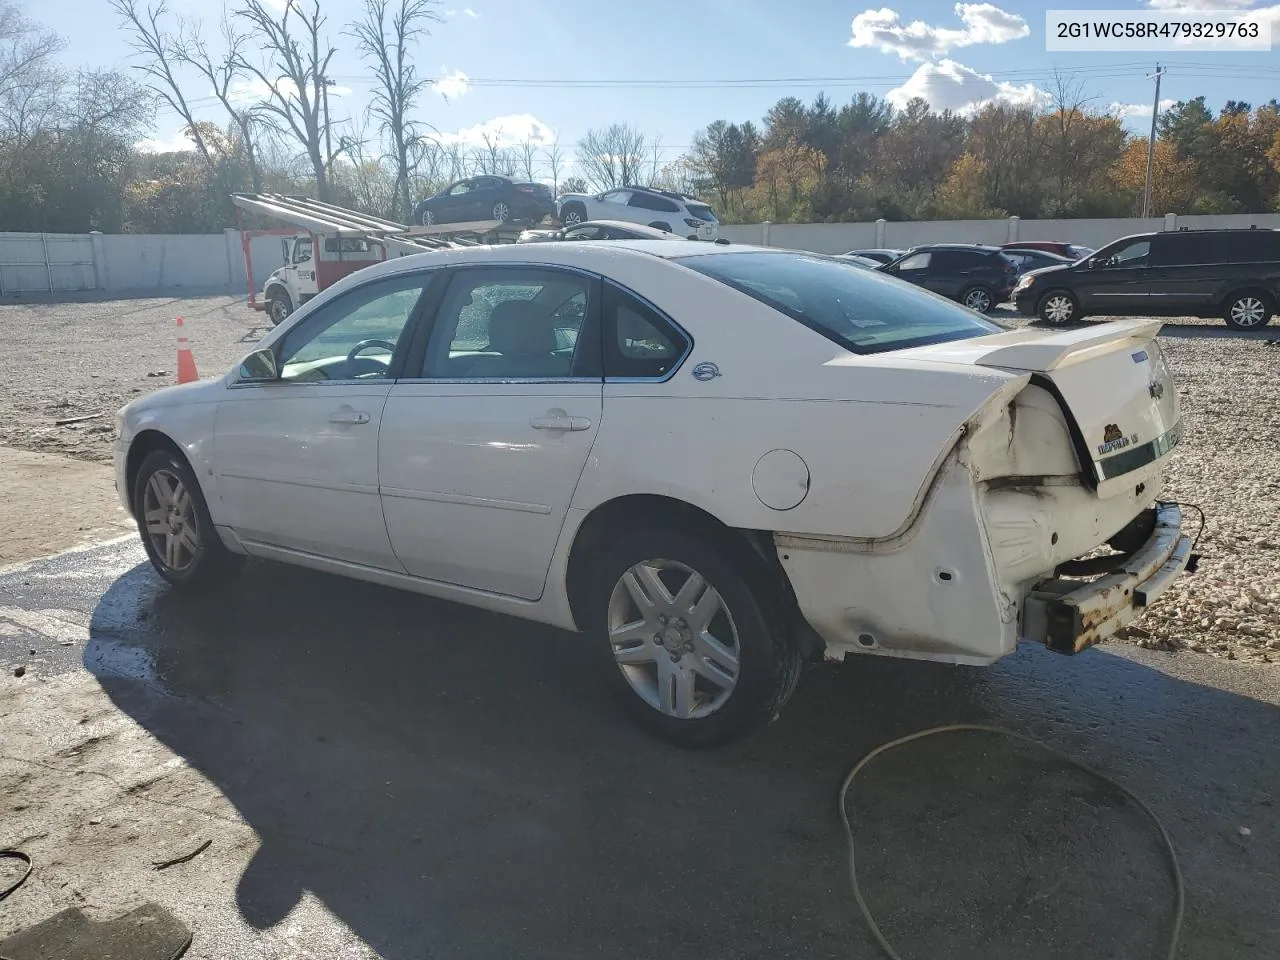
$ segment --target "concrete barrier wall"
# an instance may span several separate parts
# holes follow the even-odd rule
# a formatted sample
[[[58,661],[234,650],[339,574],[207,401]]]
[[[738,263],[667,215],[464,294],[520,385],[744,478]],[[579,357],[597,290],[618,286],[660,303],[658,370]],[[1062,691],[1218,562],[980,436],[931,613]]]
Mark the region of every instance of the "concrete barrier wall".
[[[770,224],[722,225],[720,234],[731,242],[808,250],[821,253],[838,254],[861,248],[903,248],[928,243],[977,243],[1000,244],[1017,240],[1051,240],[1078,243],[1095,249],[1126,235],[1185,227],[1189,229],[1226,228],[1280,228],[1280,214],[1178,216],[1172,215],[1156,218],[1022,220],[1016,217],[995,220],[926,221],[799,224]]]
[[[247,293],[247,283],[240,233],[230,229],[215,235],[139,235],[0,233],[0,295],[98,292],[121,295],[187,295],[201,293]],[[903,248],[931,242],[1004,243],[1013,240],[1062,240],[1097,248],[1126,235],[1164,229],[1242,228],[1251,226],[1280,228],[1280,214],[1179,216],[1145,219],[1020,220],[1016,218],[995,220],[723,225],[720,234],[731,242],[789,248],[836,254],[859,248]],[[283,262],[280,236],[254,236],[250,246],[254,285],[259,292],[267,276]]]

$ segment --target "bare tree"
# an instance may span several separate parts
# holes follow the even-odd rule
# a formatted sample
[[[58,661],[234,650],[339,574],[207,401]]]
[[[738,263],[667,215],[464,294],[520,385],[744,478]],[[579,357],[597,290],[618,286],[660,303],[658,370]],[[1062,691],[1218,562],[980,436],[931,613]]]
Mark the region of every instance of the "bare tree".
[[[24,17],[18,7],[12,3],[0,2],[0,107],[9,131],[22,140],[45,118],[50,117],[56,103],[56,93],[65,78],[54,59],[66,44],[55,32],[42,29]]]
[[[216,171],[217,163],[199,127],[190,104],[177,79],[176,70],[184,60],[184,53],[180,36],[165,30],[160,23],[169,11],[164,0],[140,8],[137,0],[108,0],[131,35],[131,47],[144,61],[135,68],[148,77],[147,86],[168,104],[183,119],[186,134],[194,141],[197,152],[210,172]]]
[[[554,195],[558,196],[560,175],[563,170],[565,157],[559,139],[559,133],[556,132],[551,142],[543,149],[546,161],[553,183],[552,187]]]
[[[528,181],[535,181],[538,153],[537,144],[530,138],[526,138],[517,147],[517,159],[519,163],[519,172]]]
[[[650,145],[651,158],[649,175],[646,182],[650,186],[655,186],[657,185],[662,167],[662,156],[661,135],[655,135]]]
[[[643,177],[643,168],[647,151],[647,140],[642,133],[627,125],[614,124],[604,130],[590,129],[578,143],[576,152],[579,169],[586,180],[599,189],[605,190],[617,187],[638,184]]]
[[[240,105],[232,96],[233,83],[244,77],[243,54],[249,38],[224,17],[221,26],[225,50],[217,59],[211,55],[197,25],[188,25],[177,53],[179,58],[197,70],[212,87],[214,95],[231,118],[239,132],[249,170],[254,192],[262,192],[262,174],[256,144],[258,130],[263,124],[260,107]]]
[[[321,35],[327,19],[320,12],[320,0],[311,0],[310,9],[304,7],[305,0],[285,0],[283,9],[277,14],[268,8],[268,0],[242,0],[244,6],[235,12],[250,28],[265,55],[265,63],[256,63],[242,54],[235,62],[259,81],[268,94],[261,107],[278,119],[300,143],[310,163],[319,200],[329,200],[329,171],[342,146],[341,137],[337,154],[332,147],[332,124],[327,107],[328,67],[336,51]]]
[[[442,19],[432,8],[438,0],[398,0],[398,7],[389,10],[390,0],[365,0],[362,19],[352,24],[349,29],[363,57],[372,66],[377,85],[373,93],[370,112],[378,120],[382,133],[387,137],[392,160],[395,166],[395,194],[399,215],[407,221],[411,216],[413,204],[410,188],[413,153],[411,146],[418,138],[418,133],[409,116],[428,80],[418,76],[415,66],[408,57],[409,49],[418,38],[429,33],[426,23]]]

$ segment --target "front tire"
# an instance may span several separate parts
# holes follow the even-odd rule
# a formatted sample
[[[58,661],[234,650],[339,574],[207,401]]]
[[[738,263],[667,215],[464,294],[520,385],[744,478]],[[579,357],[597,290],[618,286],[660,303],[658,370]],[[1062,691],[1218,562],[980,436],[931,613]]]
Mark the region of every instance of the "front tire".
[[[267,311],[273,326],[277,326],[285,320],[292,312],[292,305],[290,299],[285,295],[278,293],[273,293],[267,300]]]
[[[428,226],[435,225],[436,219],[433,211],[427,208],[422,211],[420,218],[421,225]]]
[[[801,664],[798,647],[779,614],[775,592],[767,580],[725,544],[669,529],[658,528],[626,534],[614,541],[602,557],[586,600],[588,629],[597,643],[613,688],[632,717],[652,735],[681,747],[708,747],[738,739],[773,719],[794,690]]]
[[[218,536],[197,479],[185,459],[170,450],[160,449],[149,453],[139,468],[133,491],[134,512],[140,536],[149,559],[160,576],[177,587],[201,587],[224,581],[239,570],[243,558],[229,551]]]
[[[1044,323],[1056,326],[1064,325],[1080,319],[1078,300],[1066,290],[1055,290],[1047,293],[1040,299],[1037,309],[1038,316]]]
[[[987,314],[995,305],[995,297],[989,288],[976,285],[965,290],[961,295],[960,302],[965,306],[980,313]]]
[[[1268,295],[1260,291],[1244,291],[1232,295],[1227,300],[1224,307],[1223,316],[1227,325],[1234,329],[1243,330],[1257,329],[1267,325],[1275,310],[1275,306]]]

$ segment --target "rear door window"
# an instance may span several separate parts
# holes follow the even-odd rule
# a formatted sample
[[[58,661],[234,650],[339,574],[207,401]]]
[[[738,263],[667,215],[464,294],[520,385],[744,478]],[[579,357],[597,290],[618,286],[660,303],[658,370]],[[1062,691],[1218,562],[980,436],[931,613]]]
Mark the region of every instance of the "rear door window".
[[[965,307],[869,270],[856,270],[827,257],[794,253],[750,252],[679,257],[677,261],[767,305],[854,353],[877,353],[1001,332],[1002,328]]]
[[[1151,242],[1151,264],[1159,266],[1173,266],[1192,265],[1221,262],[1220,250],[1216,235],[1171,232],[1154,237]]]
[[[979,251],[957,250],[939,250],[933,256],[932,267],[934,272],[953,272],[980,269],[989,265],[987,256]]]
[[[611,283],[604,285],[602,325],[603,330],[605,375],[607,379],[662,379],[668,376],[685,356],[690,345],[686,335],[661,313],[632,294]]]

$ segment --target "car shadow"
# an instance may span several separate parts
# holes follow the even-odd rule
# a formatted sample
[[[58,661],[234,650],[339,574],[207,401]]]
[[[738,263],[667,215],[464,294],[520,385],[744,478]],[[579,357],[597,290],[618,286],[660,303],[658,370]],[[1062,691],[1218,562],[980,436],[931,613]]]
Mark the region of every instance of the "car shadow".
[[[1153,804],[1177,843],[1189,889],[1184,959],[1267,956],[1276,931],[1273,871],[1280,849],[1269,806],[1279,780],[1280,711],[1267,704],[1176,678],[1132,660],[1098,651],[1070,660],[1029,648],[986,670],[876,659],[809,667],[784,715],[759,735],[718,751],[681,751],[648,738],[625,721],[602,687],[586,638],[452,604],[288,567],[251,562],[237,583],[202,597],[171,591],[141,565],[115,580],[96,606],[84,661],[116,704],[217,786],[261,839],[235,891],[240,915],[257,929],[274,926],[309,892],[384,958],[878,957],[851,895],[835,796],[847,768],[873,746],[926,727],[957,722],[995,723],[1035,736],[1110,773]],[[1162,957],[1174,893],[1158,840],[1141,813],[1113,790],[1032,749],[983,735],[948,735],[904,747],[867,768],[852,802],[864,891],[883,929],[903,955],[958,958]],[[1256,826],[1247,844],[1236,831],[1245,822]]]

